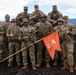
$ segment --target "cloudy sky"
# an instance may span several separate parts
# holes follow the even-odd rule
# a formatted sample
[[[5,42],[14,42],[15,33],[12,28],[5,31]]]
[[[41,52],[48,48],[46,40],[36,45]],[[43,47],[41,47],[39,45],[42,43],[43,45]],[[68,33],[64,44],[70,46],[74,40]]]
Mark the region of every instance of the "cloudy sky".
[[[28,8],[28,12],[31,13],[33,10],[34,12],[34,5],[38,4],[40,8],[40,11],[41,9],[44,13],[48,14],[48,11],[49,13],[52,9],[52,5],[57,5],[58,6],[58,10],[62,13],[64,14],[62,15],[68,15],[70,19],[71,18],[76,18],[76,0],[0,0],[0,21],[3,20],[4,20],[4,16],[7,14],[9,14],[11,18],[15,18],[16,17],[18,13],[23,12],[23,8],[24,6],[28,6],[29,10]]]

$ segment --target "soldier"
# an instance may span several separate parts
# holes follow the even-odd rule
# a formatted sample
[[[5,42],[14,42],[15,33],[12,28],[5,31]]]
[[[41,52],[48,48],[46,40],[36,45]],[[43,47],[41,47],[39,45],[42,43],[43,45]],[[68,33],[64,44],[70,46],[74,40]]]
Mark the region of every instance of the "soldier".
[[[0,61],[2,59],[2,55],[3,49],[3,37],[4,33],[3,28],[0,24]]]
[[[76,27],[75,25],[75,30],[74,41],[74,69],[76,72]]]
[[[36,38],[37,40],[41,39],[46,36],[50,34],[50,32],[51,34],[53,29],[52,26],[49,22],[46,21],[47,17],[48,16],[42,15],[41,17],[41,21],[37,23],[36,23],[35,27],[36,33]],[[42,53],[43,47],[45,50],[45,57],[46,67],[50,67],[49,60],[50,62],[50,57],[47,50],[46,49],[44,45],[43,41],[39,41],[41,42],[37,43],[37,65],[35,66],[40,67],[41,66],[42,60]]]
[[[60,17],[57,21],[57,26],[54,27],[54,31],[58,31],[59,35],[60,43],[61,45],[63,41],[62,29],[63,23],[63,19],[61,18]],[[54,60],[55,60],[53,65],[56,66],[57,65],[57,61],[59,56],[59,53],[60,52],[56,51]]]
[[[20,26],[19,28],[16,24],[16,19],[12,19],[11,21],[11,25],[10,26],[7,30],[7,33],[6,34],[8,38],[9,44],[9,55],[13,54],[15,48],[16,53],[20,48],[20,44],[19,41],[21,40],[20,35]],[[20,54],[17,54],[16,57],[16,61],[18,66],[22,65],[20,63]],[[11,67],[12,65],[13,57],[11,57],[10,59],[9,57],[8,63],[8,67]]]
[[[28,24],[28,20],[26,19],[23,23],[23,25],[25,26],[21,27],[20,32],[21,30],[22,43],[21,48],[23,48],[35,42],[36,40],[36,39],[35,35],[36,37],[35,33],[35,29],[29,25]],[[32,69],[34,70],[38,69],[35,67],[35,54],[34,53],[35,49],[33,44],[32,46],[28,48],[29,52],[30,59],[32,64]],[[23,65],[22,69],[27,69],[28,68],[27,55],[27,50],[26,48],[23,52],[22,50],[22,55],[23,63],[24,67]]]
[[[45,14],[40,10],[39,11],[39,6],[37,5],[34,6],[35,11],[34,11],[31,13],[30,22],[33,26],[34,25],[40,20],[41,15]]]
[[[2,24],[4,34],[3,37],[3,47],[4,45],[3,50],[4,50],[3,53],[4,54],[3,57],[9,56],[8,55],[8,37],[6,36],[6,32],[8,28],[10,25],[10,17],[7,13],[5,16],[5,20],[6,21],[2,22],[1,26]]]
[[[17,25],[21,27],[22,27],[22,23],[24,18],[28,19],[29,21],[30,15],[28,12],[28,7],[25,6],[24,8],[24,12],[18,14],[16,18],[17,20]]]
[[[56,20],[57,22],[58,18],[62,18],[62,16],[63,18],[62,13],[60,13],[57,9],[57,5],[53,5],[52,9],[53,7],[53,10],[52,11],[48,13],[48,18],[49,22],[51,22],[54,27],[56,24]]]
[[[62,47],[63,59],[63,67],[60,69],[64,70],[68,68],[68,64],[69,66],[70,73],[71,72],[75,72],[73,71],[74,59],[73,54],[74,50],[73,52],[74,48],[73,47],[74,40],[73,36],[75,33],[74,28],[76,27],[73,25],[68,23],[68,16],[64,16],[63,18],[64,22],[64,25],[62,29],[64,36],[63,47],[62,45],[63,49]]]

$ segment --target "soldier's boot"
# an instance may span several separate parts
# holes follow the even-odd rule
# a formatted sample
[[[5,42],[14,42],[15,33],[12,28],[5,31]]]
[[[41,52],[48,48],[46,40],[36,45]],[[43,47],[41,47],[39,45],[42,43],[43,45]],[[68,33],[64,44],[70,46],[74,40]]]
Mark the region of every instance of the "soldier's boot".
[[[74,73],[73,66],[70,66],[70,70],[69,68],[71,74],[73,71]]]
[[[49,68],[50,66],[50,64],[48,63],[46,63],[46,67]]]
[[[17,60],[17,65],[20,66],[21,65],[19,60],[18,62]]]
[[[57,66],[57,61],[55,60],[53,64],[53,66]]]
[[[69,68],[67,63],[63,63],[63,67],[60,69],[63,70],[68,69]]]
[[[38,69],[34,66],[32,66],[32,68],[33,71],[36,70]]]
[[[76,66],[75,64],[74,69],[76,72]]]
[[[25,65],[21,68],[25,70],[28,68],[28,65]]]
[[[38,67],[38,69],[41,65],[41,63],[38,63],[37,65],[36,63],[36,67]]]
[[[8,67],[12,67],[12,61],[9,61],[8,63]]]

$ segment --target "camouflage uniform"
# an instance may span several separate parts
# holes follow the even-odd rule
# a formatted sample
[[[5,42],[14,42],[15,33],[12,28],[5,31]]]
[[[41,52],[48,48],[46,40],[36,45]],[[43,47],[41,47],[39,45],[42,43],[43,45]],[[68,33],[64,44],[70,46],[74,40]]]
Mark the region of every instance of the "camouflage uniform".
[[[61,46],[63,42],[63,34],[62,30],[63,24],[63,20],[62,19],[58,19],[57,22],[57,26],[54,27],[54,31],[58,31],[59,35],[60,43]],[[60,52],[56,51],[54,60],[55,60],[54,64],[52,65],[56,66],[57,65],[57,61],[59,57],[59,53]],[[58,22],[62,22],[62,24],[60,25],[58,25]]]
[[[19,36],[20,38],[20,27],[16,25],[13,26],[11,22],[11,24],[10,26],[7,30],[7,35],[9,43],[9,55],[13,54],[14,52],[14,48],[16,52],[20,49]],[[20,56],[19,52],[16,56],[16,62],[19,62],[20,60]],[[13,57],[9,58],[8,62],[12,62],[13,61]],[[12,22],[16,22],[15,21],[15,19],[12,19]],[[10,36],[12,33],[13,36],[12,37]]]
[[[36,11],[38,12],[34,11],[32,12],[30,16],[30,24],[34,26],[40,19],[41,15],[45,15],[44,14],[41,10]],[[38,8],[38,5],[33,6],[36,8]],[[35,18],[32,17],[35,16]]]
[[[2,26],[0,26],[0,61],[2,59],[2,55],[3,49],[3,36],[4,32]]]
[[[3,28],[4,33],[3,38],[3,46],[4,44],[3,51],[4,49],[3,54],[4,59],[7,55],[8,57],[8,37],[6,36],[6,32],[9,26],[10,26],[10,22],[8,21],[3,21],[5,22],[1,22],[3,23],[1,24]],[[5,18],[9,18],[10,20],[10,16],[7,14],[6,13]]]
[[[36,38],[37,40],[41,39],[46,36],[50,34],[51,32],[52,34],[52,29],[53,31],[52,26],[49,22],[45,21],[46,22],[40,22],[36,23],[35,27],[36,33]],[[49,63],[50,59],[50,57],[48,53],[48,52],[45,47],[43,41],[39,41],[41,42],[37,43],[37,63],[40,64],[42,63],[42,51],[44,47],[45,51],[45,58],[46,64]],[[45,17],[44,15],[43,17]],[[37,67],[38,67],[38,66],[37,65]]]
[[[27,47],[28,46],[33,43],[34,43],[34,42],[36,38],[35,35],[36,37],[34,28],[28,25],[27,27],[24,26],[20,28],[22,40],[22,43],[21,48]],[[30,57],[30,59],[33,67],[35,64],[35,54],[34,53],[35,49],[33,44],[32,46],[28,48]],[[26,48],[23,52],[22,50],[22,54],[23,64],[24,66],[28,65],[27,60],[27,50]],[[23,67],[23,69],[24,69],[24,68]],[[26,68],[25,67],[25,69],[26,69]]]
[[[22,27],[23,24],[22,23],[24,18],[28,19],[29,21],[30,15],[31,14],[27,13],[21,12],[23,13],[19,13],[16,18],[17,20],[17,25],[21,27]],[[28,11],[28,7],[24,7],[24,10]]]
[[[62,13],[57,10],[56,12],[52,11],[48,13],[48,19],[54,26],[53,21],[57,21],[58,19],[63,17]],[[56,7],[58,6],[54,6],[52,7]]]
[[[73,54],[74,50],[73,43],[74,45],[74,40],[73,36],[75,33],[75,28],[74,30],[75,26],[74,25],[67,23],[66,25],[65,23],[62,29],[64,35],[64,39],[62,47],[63,59],[63,63],[68,63],[68,64],[70,67],[70,72],[73,72],[74,59]],[[64,20],[66,18],[67,19],[65,15]],[[65,64],[64,65],[65,67]]]

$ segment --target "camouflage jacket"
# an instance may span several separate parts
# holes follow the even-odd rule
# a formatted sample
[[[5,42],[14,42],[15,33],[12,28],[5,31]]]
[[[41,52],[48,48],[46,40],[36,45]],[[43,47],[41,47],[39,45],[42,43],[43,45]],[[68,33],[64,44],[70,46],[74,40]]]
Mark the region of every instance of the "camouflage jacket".
[[[20,37],[20,27],[16,25],[14,26],[11,25],[7,30],[6,36],[7,34],[8,39],[10,42],[13,41],[18,41],[18,37]],[[13,34],[13,37],[11,37],[8,35]]]
[[[27,27],[24,26],[20,28],[21,36],[24,42],[26,41],[27,43],[27,41],[25,38],[29,39],[27,40],[29,41],[34,42],[36,40],[35,29],[31,26],[27,25],[29,26]]]
[[[53,32],[53,28],[51,24],[47,21],[43,22],[45,23],[40,22],[36,23],[35,27],[34,25],[36,32],[36,36],[39,37],[40,40],[41,38],[46,36]]]
[[[11,23],[9,22],[4,22],[0,25],[2,25],[4,33],[3,37],[3,41],[7,41],[7,39],[6,32]]]
[[[48,13],[48,19],[51,23],[53,19],[54,20],[57,21],[59,19],[57,18],[62,18],[63,17],[62,12],[61,14],[58,10],[56,13],[52,13],[54,12],[52,11]]]
[[[62,28],[62,29],[64,36],[64,41],[71,43],[74,43],[74,35],[76,34],[75,31],[75,25],[74,25],[67,23],[68,24],[64,24]],[[67,33],[67,31],[68,31],[68,32]]]

